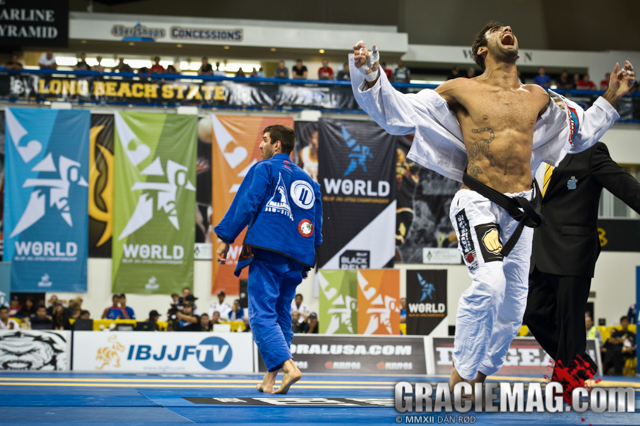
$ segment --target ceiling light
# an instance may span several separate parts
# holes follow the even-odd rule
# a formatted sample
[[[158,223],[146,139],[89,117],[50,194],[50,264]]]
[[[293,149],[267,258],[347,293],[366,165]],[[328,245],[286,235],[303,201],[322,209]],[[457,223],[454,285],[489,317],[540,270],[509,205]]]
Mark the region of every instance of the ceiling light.
[[[86,44],[88,42],[86,40],[82,40],[81,42],[82,44]]]
[[[324,52],[325,54],[325,50],[323,49],[319,49],[319,53],[323,54]]]
[[[133,46],[136,44],[133,42],[129,42],[129,46]]]
[[[270,51],[274,52],[278,49],[275,48],[271,48]]]
[[[230,47],[228,46],[224,46],[225,51],[226,50],[230,49]]]
[[[176,47],[178,48],[182,48],[182,44],[177,44]]]

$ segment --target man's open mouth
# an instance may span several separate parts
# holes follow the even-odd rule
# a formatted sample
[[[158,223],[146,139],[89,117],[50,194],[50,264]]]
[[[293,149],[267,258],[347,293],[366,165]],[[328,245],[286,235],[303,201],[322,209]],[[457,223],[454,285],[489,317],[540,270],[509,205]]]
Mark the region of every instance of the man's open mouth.
[[[501,44],[504,46],[514,46],[515,42],[515,38],[512,34],[508,33],[504,34],[501,40]]]

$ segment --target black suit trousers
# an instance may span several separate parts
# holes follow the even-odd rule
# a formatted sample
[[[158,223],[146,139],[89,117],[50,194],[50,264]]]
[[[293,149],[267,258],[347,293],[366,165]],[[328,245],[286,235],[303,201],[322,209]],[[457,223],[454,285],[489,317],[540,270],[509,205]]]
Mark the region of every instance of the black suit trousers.
[[[591,278],[571,276],[563,276],[544,273],[535,268],[530,276],[528,300],[524,317],[524,321],[544,350],[556,361],[561,361],[564,366],[568,366],[576,355],[583,355],[586,350],[586,332],[584,316],[590,288]]]

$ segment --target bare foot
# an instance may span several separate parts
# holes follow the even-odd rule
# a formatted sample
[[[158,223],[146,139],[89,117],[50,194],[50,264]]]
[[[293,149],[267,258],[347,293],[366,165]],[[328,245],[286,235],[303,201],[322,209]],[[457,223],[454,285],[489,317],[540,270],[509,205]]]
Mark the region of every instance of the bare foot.
[[[267,372],[264,377],[262,383],[258,384],[257,386],[257,390],[261,392],[268,393],[274,392],[273,391],[273,386],[275,383],[278,371],[273,371],[275,372]]]
[[[468,382],[467,380],[461,377],[454,366],[452,369],[450,379],[449,377],[449,382],[450,392],[452,393],[454,392],[454,388],[457,383],[464,382]]]
[[[283,363],[283,368],[284,373],[281,385],[277,391],[271,392],[274,394],[287,394],[291,386],[299,380],[302,376],[300,371],[293,362],[291,358]]]
[[[480,384],[484,383],[487,377],[484,373],[478,372],[476,378],[468,382],[472,385],[472,393],[471,395],[474,406],[478,403],[481,403],[483,408],[485,405],[485,396],[483,392],[482,393],[483,386],[481,385],[479,390],[481,394],[481,400],[476,401],[476,383],[480,383]]]

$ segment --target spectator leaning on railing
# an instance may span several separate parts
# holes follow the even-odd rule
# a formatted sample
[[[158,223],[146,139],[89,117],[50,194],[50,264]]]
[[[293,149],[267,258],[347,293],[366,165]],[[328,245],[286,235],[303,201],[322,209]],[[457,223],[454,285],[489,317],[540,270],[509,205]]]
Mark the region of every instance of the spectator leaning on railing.
[[[562,71],[559,78],[556,83],[557,89],[571,90],[575,88],[573,81],[572,81],[567,70],[562,70]]]
[[[582,80],[579,81],[577,85],[577,89],[582,90],[597,90],[596,86],[595,85],[591,80],[590,82],[590,78],[589,74],[585,74],[582,79]]]
[[[550,88],[551,84],[551,80],[550,76],[546,74],[546,71],[544,67],[540,67],[538,70],[538,74],[534,79],[534,83],[542,87],[547,89]]]
[[[216,76],[221,76],[225,77],[226,75],[225,71],[222,71],[220,68],[220,62],[216,62],[216,68],[213,72],[213,75]]]
[[[40,69],[57,69],[57,64],[55,56],[54,56],[52,51],[46,51],[48,52],[42,54],[39,59],[38,63],[40,67]]]
[[[410,70],[403,65],[403,61],[400,59],[398,59],[397,63],[397,67],[393,72],[395,82],[409,83],[410,81]]]
[[[154,56],[154,63],[149,71],[153,74],[163,74],[166,72],[164,67],[160,64],[160,57],[156,56],[155,58]]]
[[[599,85],[600,90],[604,90],[605,91],[607,90],[609,86],[609,82],[611,75],[610,73],[606,73],[604,79],[602,80],[601,81]]]
[[[129,65],[125,63],[123,58],[119,58],[119,62],[117,66],[112,69],[113,72],[133,72],[133,70]]]
[[[21,62],[18,61],[19,57],[17,53],[13,53],[10,61],[7,62],[5,66],[6,69],[12,71],[19,71],[23,69],[23,66]]]
[[[208,62],[208,58],[206,57],[202,57],[202,60],[200,68],[198,70],[198,75],[213,75],[213,70],[212,65]]]
[[[447,76],[447,80],[449,80],[461,77],[459,70],[460,69],[456,66],[450,70],[450,71]]]
[[[288,70],[285,65],[285,61],[280,61],[279,65],[276,68],[274,72],[274,78],[288,79],[289,77]]]
[[[342,69],[337,72],[336,79],[339,80],[350,80],[349,66],[349,62],[345,62]]]
[[[86,53],[82,52],[79,59],[77,63],[74,67],[74,70],[88,71],[91,69],[90,68],[86,61]]]
[[[307,79],[307,75],[308,71],[306,66],[303,65],[303,61],[299,58],[296,62],[296,63],[297,64],[292,67],[292,78],[297,79]]]
[[[103,73],[104,72],[106,68],[101,64],[102,60],[102,58],[101,56],[97,56],[96,61],[97,59],[98,64],[92,67],[91,70],[94,71],[101,73]]]
[[[333,78],[334,73],[332,68],[328,66],[328,61],[323,59],[322,63],[322,67],[319,68],[318,73],[318,79],[323,80],[332,80]]]

